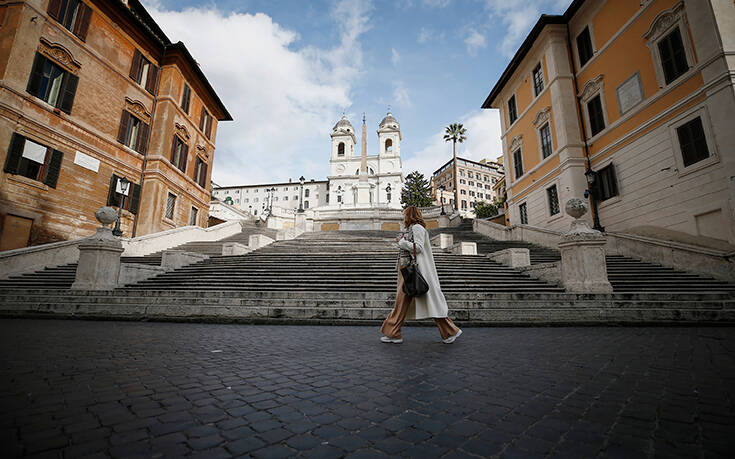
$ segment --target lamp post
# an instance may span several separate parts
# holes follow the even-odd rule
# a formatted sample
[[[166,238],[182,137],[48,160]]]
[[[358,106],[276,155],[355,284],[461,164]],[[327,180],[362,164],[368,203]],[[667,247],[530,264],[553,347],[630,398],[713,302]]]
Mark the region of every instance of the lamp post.
[[[585,176],[588,184],[588,188],[585,193],[585,197],[590,196],[591,198],[593,210],[593,229],[598,230],[596,231],[604,232],[604,226],[603,228],[599,219],[599,215],[597,203],[597,189],[596,182],[598,179],[598,172],[593,171],[589,166],[585,173]]]
[[[442,186],[439,186],[440,193],[441,211],[440,215],[444,216],[446,213],[444,209],[444,196],[443,194],[445,190],[445,188],[442,184]]]
[[[117,185],[119,186],[120,192],[120,200],[118,208],[118,214],[114,229],[113,228],[112,234],[117,237],[121,237],[123,233],[120,226],[121,222],[121,212],[124,205],[124,200],[131,182],[124,177],[118,179]]]
[[[269,213],[272,213],[272,211],[274,196],[276,189],[273,187],[272,186],[269,190],[270,194],[270,200]]]
[[[340,210],[342,206],[342,199],[343,191],[341,185],[339,185],[337,190],[336,192],[339,206]]]
[[[302,213],[304,212],[303,205],[303,188],[305,180],[304,176],[299,177],[300,189],[300,199],[298,212]]]
[[[390,183],[388,183],[385,189],[385,190],[387,194],[387,199],[389,205],[391,201],[391,188]]]

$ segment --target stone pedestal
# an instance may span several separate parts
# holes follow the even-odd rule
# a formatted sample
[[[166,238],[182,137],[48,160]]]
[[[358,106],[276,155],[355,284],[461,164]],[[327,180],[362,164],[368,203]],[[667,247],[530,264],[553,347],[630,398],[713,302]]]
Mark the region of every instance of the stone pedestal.
[[[436,246],[442,249],[445,249],[450,247],[454,244],[453,239],[453,235],[451,234],[441,233],[431,238],[431,242],[432,246]]]
[[[613,289],[607,277],[605,254],[606,237],[600,232],[590,228],[586,221],[579,219],[586,211],[586,206],[578,197],[568,200],[566,207],[567,213],[577,219],[572,223],[569,231],[563,235],[559,244],[559,249],[561,253],[561,281],[567,291],[573,293],[611,293]]]
[[[452,253],[462,255],[477,255],[477,246],[475,242],[457,242],[452,245],[450,249]]]
[[[295,225],[294,223],[295,229],[294,227],[296,235],[297,234],[301,234],[305,232],[306,232],[306,215],[304,212],[298,213],[300,212],[296,212],[295,217]]]
[[[70,289],[79,290],[112,290],[117,287],[121,267],[120,256],[124,250],[119,238],[114,237],[110,228],[103,227],[97,229],[96,234],[88,238],[77,246],[80,252],[75,279]]]
[[[513,268],[517,268],[530,266],[530,253],[528,248],[510,248],[491,253],[486,256],[491,259],[499,263]]]
[[[438,221],[438,225],[441,229],[442,228],[449,226],[449,222],[450,220],[448,215],[440,215],[437,220]]]
[[[371,186],[367,179],[364,181],[360,180],[357,184],[354,185],[357,192],[356,195],[357,201],[355,203],[357,207],[367,207],[371,206]]]
[[[222,255],[225,256],[243,255],[248,253],[252,250],[249,247],[243,244],[235,242],[228,242],[223,244],[222,249]]]
[[[249,237],[249,249],[254,250],[260,248],[275,242],[273,238],[260,234],[256,234]]]

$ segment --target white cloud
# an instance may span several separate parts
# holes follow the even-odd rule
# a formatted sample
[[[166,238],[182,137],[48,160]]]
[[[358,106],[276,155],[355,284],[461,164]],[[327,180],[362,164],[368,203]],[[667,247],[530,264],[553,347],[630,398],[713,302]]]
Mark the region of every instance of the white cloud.
[[[521,2],[502,0],[485,0],[490,16],[490,24],[495,24],[498,19],[502,22],[506,29],[503,40],[498,44],[498,48],[506,57],[512,57],[520,44],[537,21],[542,13],[547,14],[560,14],[568,4],[568,0],[525,0]]]
[[[461,117],[458,122],[464,125],[467,131],[467,140],[463,143],[457,145],[457,155],[463,158],[479,161],[486,158],[494,161],[503,154],[500,137],[501,133],[499,114],[498,110],[475,110]],[[438,132],[430,137],[424,148],[410,156],[406,157],[403,162],[403,170],[406,175],[416,170],[422,173],[428,179],[433,172],[452,158],[452,143],[443,141],[444,126]]]
[[[392,48],[391,53],[391,61],[393,65],[393,66],[397,66],[399,63],[401,59],[401,57],[397,50],[394,48]]]
[[[419,32],[417,39],[417,42],[420,44],[426,43],[432,37],[433,33],[431,30],[424,27],[422,27]]]
[[[441,8],[447,7],[451,2],[453,0],[423,0],[423,4],[430,7]]]
[[[372,7],[370,3],[357,0],[340,0],[332,12],[339,31],[339,41],[335,47],[327,49],[299,45],[300,35],[281,26],[264,14],[225,13],[210,5],[178,11],[165,10],[155,2],[147,2],[149,11],[172,41],[183,41],[234,118],[234,122],[222,122],[218,128],[213,180],[221,185],[278,181],[301,175],[318,178],[323,177],[329,145],[324,143],[325,131],[338,119],[341,112],[351,106],[351,89],[362,68],[361,35],[370,28],[369,15]]]
[[[398,82],[394,86],[393,97],[394,103],[405,108],[412,105],[411,99],[408,91],[402,82]]]
[[[486,47],[486,43],[485,36],[480,33],[475,29],[471,29],[468,34],[464,41],[468,52],[471,55],[476,55],[479,49]]]

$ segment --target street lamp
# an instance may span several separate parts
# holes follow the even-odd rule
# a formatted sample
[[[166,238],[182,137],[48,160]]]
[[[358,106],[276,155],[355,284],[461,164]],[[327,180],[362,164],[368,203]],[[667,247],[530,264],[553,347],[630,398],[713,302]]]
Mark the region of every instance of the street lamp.
[[[604,227],[602,227],[599,217],[597,202],[597,191],[598,187],[596,183],[599,178],[598,173],[593,171],[589,165],[584,175],[588,184],[588,188],[585,192],[585,197],[591,196],[591,198],[593,209],[593,229],[604,233]]]
[[[299,177],[300,189],[300,200],[298,212],[302,213],[304,212],[303,205],[303,188],[305,180],[304,176]]]
[[[390,183],[388,183],[385,189],[385,190],[387,194],[387,198],[389,205],[391,201],[391,188]]]
[[[444,208],[444,196],[443,194],[445,190],[445,188],[442,184],[442,186],[439,186],[440,193],[441,211],[440,215],[444,216],[445,215],[446,215]]]
[[[124,200],[131,182],[124,177],[119,178],[117,184],[120,190],[118,194],[121,196],[118,208],[118,214],[115,226],[112,232],[114,236],[118,237],[122,236],[123,233],[120,226],[121,220],[121,212],[124,205]]]
[[[269,190],[270,194],[270,200],[269,213],[272,213],[272,211],[274,196],[276,189],[273,187],[272,186]]]
[[[341,185],[339,185],[337,191],[336,191],[338,203],[340,208],[341,208],[343,199],[342,200],[343,192]]]

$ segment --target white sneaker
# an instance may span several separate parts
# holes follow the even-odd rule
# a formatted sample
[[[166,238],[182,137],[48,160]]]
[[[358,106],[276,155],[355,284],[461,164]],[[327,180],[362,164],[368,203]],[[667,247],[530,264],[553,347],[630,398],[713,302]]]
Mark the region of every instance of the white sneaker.
[[[401,338],[393,339],[395,338],[390,338],[386,336],[382,336],[380,339],[380,341],[384,343],[388,343],[399,344],[403,342],[403,339]]]
[[[454,335],[442,340],[443,343],[446,344],[450,344],[454,342],[462,333],[462,331],[460,328],[457,333]]]

